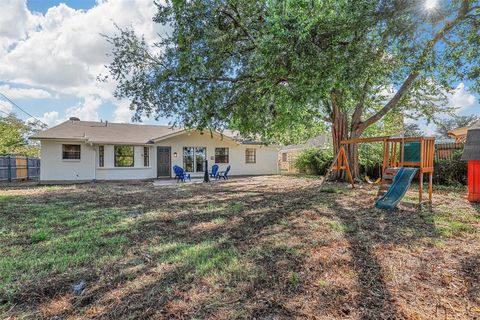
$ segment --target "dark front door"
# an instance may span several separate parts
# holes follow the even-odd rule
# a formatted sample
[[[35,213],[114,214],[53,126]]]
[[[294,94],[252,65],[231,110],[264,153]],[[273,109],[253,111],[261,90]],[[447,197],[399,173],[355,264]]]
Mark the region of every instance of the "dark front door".
[[[171,148],[169,147],[159,147],[161,146],[157,147],[157,177],[170,177],[171,175]]]

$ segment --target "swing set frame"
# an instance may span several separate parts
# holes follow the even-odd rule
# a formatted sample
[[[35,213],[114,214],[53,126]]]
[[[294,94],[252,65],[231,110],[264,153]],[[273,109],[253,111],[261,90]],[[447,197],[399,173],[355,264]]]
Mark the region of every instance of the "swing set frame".
[[[430,203],[432,202],[435,143],[435,137],[398,137],[383,136],[379,137],[359,138],[344,140],[341,141],[340,148],[334,159],[330,168],[327,172],[323,181],[322,185],[332,171],[346,171],[348,180],[354,189],[355,184],[352,176],[345,149],[347,146],[362,143],[383,142],[382,178],[385,176],[385,171],[390,168],[395,169],[402,167],[415,167],[419,168],[419,202],[421,203],[423,199],[423,182],[424,174],[428,174],[428,198]],[[409,161],[404,161],[405,145],[408,142],[420,142],[420,160],[415,162]]]

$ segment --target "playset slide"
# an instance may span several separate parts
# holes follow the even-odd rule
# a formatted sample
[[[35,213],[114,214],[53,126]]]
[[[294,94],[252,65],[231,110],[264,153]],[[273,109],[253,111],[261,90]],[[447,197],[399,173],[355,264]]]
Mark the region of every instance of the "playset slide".
[[[380,209],[386,209],[393,210],[403,197],[410,186],[413,178],[419,169],[415,168],[411,168],[401,167],[397,172],[393,180],[392,184],[386,193],[380,198],[376,201],[375,206]]]

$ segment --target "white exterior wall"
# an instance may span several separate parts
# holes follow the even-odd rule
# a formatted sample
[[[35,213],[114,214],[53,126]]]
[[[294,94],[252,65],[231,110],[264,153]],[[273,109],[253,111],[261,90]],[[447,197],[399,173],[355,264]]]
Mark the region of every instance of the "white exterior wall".
[[[217,136],[212,137],[208,134],[192,133],[188,134],[182,134],[174,137],[159,141],[150,147],[150,162],[148,167],[143,167],[143,145],[134,145],[134,167],[114,167],[114,145],[104,145],[104,167],[98,167],[98,145],[93,145],[71,141],[56,141],[42,140],[41,145],[41,181],[59,181],[112,180],[145,179],[157,178],[157,146],[166,146],[171,147],[171,166],[176,165],[183,167],[183,147],[206,147],[206,153],[209,164],[209,172],[214,163],[215,147],[224,147],[229,148],[229,164],[219,164],[220,170],[225,170],[227,166],[231,165],[230,175],[251,175],[274,174],[278,173],[278,150],[274,147],[255,145],[242,145],[226,139],[222,140]],[[62,144],[81,144],[81,160],[62,160]],[[245,148],[256,148],[256,163],[245,163],[245,152]],[[203,176],[203,173],[193,173],[192,176]],[[173,157],[176,151],[177,157]],[[172,169],[172,178],[174,174]]]
[[[228,175],[253,175],[274,174],[278,173],[277,166],[278,149],[274,147],[255,145],[246,145],[238,144],[226,138],[222,140],[219,136],[211,137],[209,133],[201,134],[195,132],[188,134],[184,134],[157,142],[155,146],[170,146],[172,154],[172,165],[177,165],[183,168],[183,147],[206,147],[206,156],[208,160],[209,168],[209,173],[214,162],[215,150],[216,147],[224,147],[229,148],[229,164],[218,164],[221,171],[225,169],[230,163],[231,169]],[[245,148],[256,148],[256,163],[245,163]],[[191,176],[203,176],[203,173],[195,173]],[[176,151],[177,157],[173,156]]]
[[[96,171],[96,180],[118,180],[141,179],[147,179],[156,178],[156,150],[153,146],[149,146],[150,150],[150,162],[148,167],[144,167],[143,155],[143,150],[144,146],[140,146],[138,145],[134,146],[134,167],[114,167],[114,145],[104,145],[104,167],[98,167],[98,146],[94,146],[97,148]]]
[[[94,177],[94,169],[93,165],[94,157],[94,148],[84,143],[72,141],[55,141],[43,140],[41,143],[41,160],[40,179],[44,181],[57,181],[68,180],[79,181],[92,180]],[[62,160],[62,144],[79,144],[81,151],[80,160]]]

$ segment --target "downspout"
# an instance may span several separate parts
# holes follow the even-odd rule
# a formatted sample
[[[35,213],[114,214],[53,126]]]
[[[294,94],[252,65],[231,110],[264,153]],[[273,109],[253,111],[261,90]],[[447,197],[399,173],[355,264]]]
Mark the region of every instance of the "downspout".
[[[93,159],[94,157],[93,162],[93,182],[96,182],[96,160],[97,158],[96,153],[96,149],[91,142],[91,146],[93,147]]]

